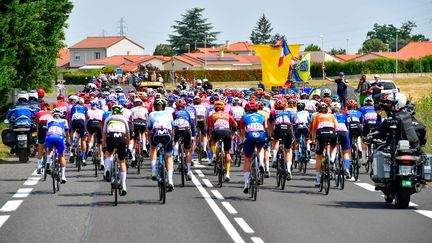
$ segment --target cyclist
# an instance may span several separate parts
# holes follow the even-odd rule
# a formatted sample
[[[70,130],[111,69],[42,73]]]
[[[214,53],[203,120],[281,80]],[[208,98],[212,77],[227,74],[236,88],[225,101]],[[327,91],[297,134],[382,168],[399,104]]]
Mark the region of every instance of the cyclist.
[[[207,137],[205,134],[205,132],[207,128],[206,123],[207,125],[208,116],[207,107],[203,102],[202,104],[202,100],[199,96],[195,96],[193,101],[194,103],[194,107],[196,111],[197,117],[197,125],[196,129],[201,131],[201,137],[199,140],[201,141],[201,145],[203,149],[203,157],[206,157],[207,153]]]
[[[178,141],[181,136],[183,139],[183,143],[185,151],[187,168],[187,179],[191,181],[191,166],[192,160],[191,149],[192,137],[194,137],[196,132],[195,130],[195,126],[194,122],[191,117],[189,112],[185,110],[186,102],[182,99],[178,99],[175,104],[177,109],[173,116],[175,129],[174,132],[174,157],[178,159]],[[179,169],[186,165],[179,165]]]
[[[297,161],[300,159],[298,158],[299,152],[299,141],[302,134],[306,140],[305,140],[307,148],[307,154],[306,156],[310,157],[310,143],[309,136],[310,132],[309,125],[311,122],[311,116],[309,112],[305,110],[305,106],[306,107],[304,103],[299,102],[298,104],[297,102],[297,111],[294,116],[293,122],[294,124],[294,133],[296,140],[295,138],[294,145],[294,160]]]
[[[366,149],[361,143],[361,136],[363,132],[363,128],[362,124],[363,120],[363,114],[358,110],[358,106],[356,101],[352,99],[347,101],[347,109],[348,109],[346,113],[348,119],[349,125],[349,130],[350,140],[356,140],[358,150],[362,155],[363,161],[363,165],[365,164],[366,160]]]
[[[50,110],[50,105],[47,103],[43,102],[42,101],[40,105],[41,109],[38,113],[37,111],[36,115],[35,122],[37,125],[38,149],[37,157],[38,161],[37,168],[37,174],[40,174],[41,172],[43,158],[42,158],[45,140],[45,139],[47,132],[47,124],[53,117],[52,118],[52,113]]]
[[[173,116],[168,112],[164,110],[167,104],[166,100],[163,98],[158,98],[153,102],[154,111],[150,113],[147,126],[148,131],[147,135],[151,145],[150,150],[150,157],[152,169],[152,180],[157,180],[156,158],[157,160],[157,147],[158,143],[162,143],[164,146],[164,154],[168,172],[168,191],[174,190],[174,186],[172,177],[173,173],[173,130],[174,125]]]
[[[336,132],[343,152],[343,156],[345,167],[345,175],[347,179],[350,179],[351,177],[349,170],[350,166],[350,139],[348,129],[349,125],[348,118],[345,114],[341,113],[341,104],[337,102],[333,102],[331,106],[332,112],[334,116],[335,116],[337,121],[337,125]]]
[[[124,108],[122,112],[122,114],[126,119],[128,121],[129,131],[129,143],[128,145],[129,157],[130,155],[129,159],[132,159],[132,163],[136,163],[135,153],[134,144],[133,132],[132,121],[132,112],[131,110],[126,108],[128,102],[125,97],[123,97],[119,99],[118,102]]]
[[[243,191],[245,194],[248,193],[248,184],[250,173],[251,162],[253,153],[256,145],[259,164],[261,167],[264,159],[264,153],[262,152],[262,148],[267,147],[267,140],[268,138],[266,130],[267,128],[267,123],[263,114],[258,113],[259,106],[256,101],[251,101],[246,104],[245,108],[247,113],[243,116],[240,122],[241,137],[244,142],[244,147],[243,147],[245,158],[243,170],[244,174],[244,187]]]
[[[315,112],[315,103],[312,101],[308,99],[308,94],[306,93],[301,93],[300,97],[300,101],[299,99],[298,103],[303,103],[305,106],[304,110],[308,111],[310,115],[311,114]],[[298,109],[298,104],[297,107]]]
[[[54,108],[64,107],[66,110],[69,105],[66,101],[65,103],[65,97],[63,95],[59,95],[58,97],[57,95],[57,102],[53,105],[53,109]]]
[[[270,176],[269,171],[270,149],[267,145],[264,149],[264,165],[259,164],[261,165],[260,166],[261,173],[264,173],[265,178],[268,178]],[[268,101],[263,98],[262,98],[257,102],[259,106],[258,113],[262,114],[264,116],[266,124],[268,124],[270,114],[271,110],[266,106],[267,102]],[[262,96],[264,97],[265,95],[264,93]],[[261,91],[260,94],[261,95]]]
[[[88,111],[87,107],[84,106],[84,100],[83,98],[79,98],[77,103],[71,107],[69,115],[69,118],[71,126],[72,144],[76,146],[77,139],[76,137],[78,133],[81,138],[81,142],[82,150],[84,151],[82,155],[82,166],[86,166],[87,153],[86,152],[87,147],[86,138],[87,133],[86,130],[86,116]],[[73,154],[75,151],[72,149],[70,157],[71,159],[74,155]]]
[[[375,111],[373,98],[369,97],[365,97],[363,107],[361,107],[359,111],[360,111],[363,117],[362,123],[363,125],[363,137],[366,137],[371,131],[376,129],[377,118],[378,116],[377,112]],[[367,163],[366,162],[366,155],[367,145],[363,143],[362,148],[363,164]]]
[[[279,139],[284,139],[284,149],[288,173],[287,180],[291,180],[291,175],[292,155],[291,146],[293,139],[293,129],[292,125],[293,121],[293,114],[291,111],[285,110],[286,104],[284,100],[278,99],[274,105],[275,109],[270,113],[269,124],[269,134],[273,134],[273,151],[272,157],[273,167],[276,167],[277,152],[279,147]],[[269,175],[268,168],[266,168],[265,175]]]
[[[96,135],[96,140],[99,144],[98,149],[98,154],[100,158],[100,167],[102,171],[104,168],[104,162],[102,150],[102,123],[103,119],[104,111],[100,109],[98,100],[94,100],[91,104],[91,108],[87,113],[87,130],[90,136],[89,139],[88,146],[88,150],[87,154],[91,153],[93,148],[94,139],[94,135]]]
[[[139,98],[135,98],[134,103],[134,107],[131,109],[132,115],[134,134],[136,143],[142,143],[142,148],[144,153],[148,155],[147,148],[146,135],[146,131],[148,116],[148,111],[143,105],[143,101]],[[132,167],[136,166],[136,161],[132,161],[131,165]],[[141,136],[141,140],[139,139]]]
[[[65,134],[67,138],[69,135],[68,131],[69,131],[68,123],[65,119],[61,118],[64,114],[64,110],[61,108],[55,108],[53,111],[53,119],[47,122],[47,135],[45,141],[47,147],[49,151],[47,157],[47,166],[49,169],[53,154],[53,147],[55,146],[58,154],[58,158],[61,170],[61,183],[66,183],[67,179],[66,178],[66,174],[65,170],[66,168],[66,164],[64,156],[65,146]]]
[[[114,105],[112,108],[112,114],[105,120],[103,130],[103,136],[102,146],[106,148],[105,159],[104,163],[105,167],[104,178],[106,181],[110,181],[111,177],[111,168],[113,160],[113,155],[115,148],[118,156],[120,170],[119,174],[120,178],[121,191],[120,195],[124,197],[127,193],[126,182],[126,165],[125,161],[126,155],[126,147],[129,142],[129,127],[128,122],[122,114],[124,108],[120,105]]]
[[[191,92],[187,95],[189,96],[183,99],[186,103],[186,105],[184,109],[188,112],[191,118],[191,123],[192,121],[194,127],[195,129],[197,124],[196,121],[196,117],[197,115],[195,107],[193,105],[193,100],[194,96],[193,92]],[[196,133],[195,131],[192,135],[192,157],[194,156],[195,146],[195,142],[194,144]]]
[[[237,125],[233,117],[228,113],[224,112],[225,103],[219,100],[214,102],[214,112],[209,118],[209,131],[212,151],[213,157],[213,163],[216,158],[216,145],[219,140],[222,139],[224,146],[226,166],[226,170],[225,181],[229,182],[230,178],[230,173],[231,157],[229,152],[231,147],[231,128],[237,128]]]
[[[318,106],[319,113],[316,114],[312,122],[311,127],[312,141],[316,141],[316,177],[315,186],[319,186],[321,177],[321,165],[322,157],[325,147],[325,141],[328,140],[330,141],[331,149],[331,158],[329,158],[330,163],[334,162],[336,151],[336,134],[337,122],[335,117],[330,113],[326,104],[321,102]]]

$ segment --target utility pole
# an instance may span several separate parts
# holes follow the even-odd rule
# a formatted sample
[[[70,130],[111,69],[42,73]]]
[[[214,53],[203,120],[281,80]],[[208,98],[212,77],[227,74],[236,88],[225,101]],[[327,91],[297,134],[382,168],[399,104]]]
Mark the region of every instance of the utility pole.
[[[348,48],[349,38],[347,38],[346,41],[346,54],[348,54]]]
[[[104,28],[102,31],[102,35],[101,33],[102,37],[105,37],[106,34]]]
[[[126,34],[127,27],[125,22],[122,16],[119,23],[119,35],[121,36],[125,36]]]
[[[396,77],[397,79],[398,73],[398,33],[396,29],[396,44],[395,42],[396,46],[396,60],[395,71]]]
[[[323,69],[325,62],[325,54],[323,46],[324,40],[324,35],[320,35],[320,36],[322,43],[321,47],[322,55],[322,78],[324,81],[324,67]]]

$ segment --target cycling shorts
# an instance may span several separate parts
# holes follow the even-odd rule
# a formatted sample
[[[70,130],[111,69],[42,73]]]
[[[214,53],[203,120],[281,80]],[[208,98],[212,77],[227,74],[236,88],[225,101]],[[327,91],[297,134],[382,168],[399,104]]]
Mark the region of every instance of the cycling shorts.
[[[350,147],[350,140],[349,133],[346,131],[337,131],[337,137],[338,135],[339,142],[341,145],[342,150],[345,151],[349,149]]]
[[[40,123],[38,126],[37,134],[38,140],[38,144],[44,144],[45,142],[45,141],[47,134],[47,127],[46,123]]]
[[[254,132],[250,134],[246,134],[246,137],[243,148],[244,155],[247,157],[251,157],[254,151],[255,147],[256,146],[260,147],[258,148],[268,147],[267,140],[268,139],[267,134],[266,132]]]
[[[229,151],[231,148],[231,131],[229,130],[213,130],[212,135],[212,142],[217,143],[221,138],[224,144],[224,151]]]
[[[362,135],[363,129],[361,124],[359,123],[361,122],[351,122],[349,125],[349,132],[350,136],[358,136]]]
[[[52,150],[54,147],[55,146],[57,151],[59,155],[62,155],[64,153],[65,149],[65,144],[64,139],[62,136],[52,135],[48,135],[45,139],[45,145],[47,146],[48,150]]]
[[[295,128],[295,136],[297,140],[299,140],[302,134],[303,135],[306,139],[309,135],[310,134],[309,127],[304,125],[296,125]]]
[[[73,131],[75,131],[81,136],[79,137],[84,138],[87,133],[85,127],[85,121],[83,120],[73,120],[71,124],[71,130]]]
[[[172,134],[170,130],[164,129],[153,129],[151,133],[151,139],[150,143],[152,147],[158,147],[156,146],[160,143],[164,145],[165,155],[171,155],[173,152],[173,145]]]
[[[317,131],[316,139],[317,139],[316,151],[314,152],[318,155],[323,155],[324,147],[325,149],[326,142],[330,142],[330,145],[335,147],[337,139],[336,132],[334,128],[322,128]]]
[[[95,138],[99,144],[102,144],[102,126],[101,121],[95,120],[89,120],[87,124],[87,128],[88,132],[90,135],[95,134],[96,136]]]
[[[292,131],[291,129],[291,125],[277,125],[274,130],[273,133],[273,137],[276,141],[280,139],[283,139],[284,141],[284,147],[285,149],[289,149],[292,147],[293,137]]]
[[[202,120],[198,120],[197,123],[197,132],[199,129],[204,136],[205,133],[205,122],[204,120],[200,121]]]
[[[174,141],[177,142],[181,136],[183,139],[183,144],[185,149],[190,149],[191,147],[191,132],[189,129],[181,130],[177,129],[179,128],[175,128],[174,137]]]
[[[126,157],[126,141],[125,134],[123,133],[108,133],[106,139],[106,150],[111,153],[116,149],[118,155],[118,159],[120,160],[124,160]]]
[[[370,130],[375,130],[376,125],[376,121],[375,123],[371,122],[369,123],[365,122],[365,124],[363,128],[363,137],[365,137],[372,131]]]

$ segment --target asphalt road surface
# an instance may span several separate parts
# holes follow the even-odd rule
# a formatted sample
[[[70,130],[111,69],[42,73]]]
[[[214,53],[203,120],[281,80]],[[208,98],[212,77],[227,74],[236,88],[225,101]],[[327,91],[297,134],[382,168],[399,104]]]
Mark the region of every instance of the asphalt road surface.
[[[283,191],[275,187],[274,173],[264,183],[259,192],[257,201],[252,201],[242,191],[243,178],[240,168],[234,166],[230,182],[224,184],[222,188],[217,187],[217,179],[213,174],[212,168],[202,165],[193,166],[193,181],[187,181],[184,189],[180,185],[180,174],[174,173],[175,190],[167,194],[167,201],[165,205],[161,205],[158,200],[158,189],[156,183],[150,179],[149,161],[145,161],[145,169],[139,176],[134,168],[129,169],[127,181],[128,193],[126,197],[119,197],[119,206],[113,206],[113,196],[110,196],[110,184],[102,180],[102,172],[95,178],[92,164],[85,167],[78,173],[73,164],[68,164],[67,173],[68,183],[61,185],[60,192],[53,195],[50,176],[45,182],[35,171],[36,163],[34,158],[28,164],[19,164],[14,157],[0,165],[0,242],[194,242],[417,242],[430,243],[432,238],[432,189],[426,186],[421,193],[412,196],[410,209],[400,210],[391,205],[385,203],[381,193],[375,191],[368,176],[363,174],[358,182],[347,182],[344,190],[334,189],[334,182],[328,196],[321,193],[313,186],[314,172],[312,163],[305,175],[296,172]]]

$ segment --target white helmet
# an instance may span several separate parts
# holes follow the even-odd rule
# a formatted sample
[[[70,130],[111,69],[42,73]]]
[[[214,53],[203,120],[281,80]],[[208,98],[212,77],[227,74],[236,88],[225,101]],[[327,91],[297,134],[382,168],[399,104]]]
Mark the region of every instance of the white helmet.
[[[79,98],[77,95],[71,95],[69,98],[70,101],[74,101],[77,102]]]
[[[333,111],[334,108],[339,108],[340,111],[341,107],[341,104],[338,102],[332,102],[330,106],[330,107]]]
[[[387,96],[386,101],[393,102],[395,102],[394,107],[395,110],[397,111],[405,107],[407,103],[407,98],[404,94],[400,93],[394,93],[396,94],[391,94]]]
[[[329,89],[323,89],[321,93],[322,93],[323,96],[331,96],[331,90]]]
[[[38,92],[37,94],[36,90],[33,90],[29,91],[28,95],[28,99],[30,100],[37,101],[38,99]]]
[[[17,98],[18,102],[28,102],[29,98],[29,96],[27,92],[23,92],[19,93]]]

